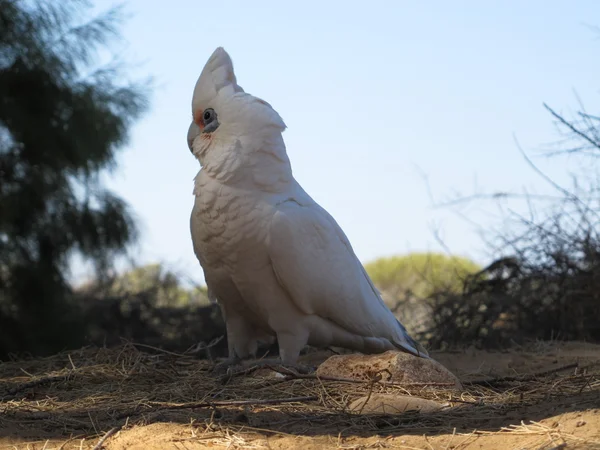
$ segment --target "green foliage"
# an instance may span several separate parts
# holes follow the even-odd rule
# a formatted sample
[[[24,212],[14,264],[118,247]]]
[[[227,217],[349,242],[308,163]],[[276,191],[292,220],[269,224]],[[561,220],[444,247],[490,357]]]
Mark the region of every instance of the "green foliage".
[[[480,268],[477,264],[466,258],[436,253],[413,253],[407,255],[382,258],[365,265],[367,271],[376,286],[381,292],[383,299],[411,334],[422,337],[426,330],[431,328],[432,305],[431,298],[442,293],[446,295],[459,294],[463,289],[469,275],[479,272]]]
[[[206,286],[196,286],[186,289],[182,284],[180,278],[174,273],[165,269],[161,264],[156,263],[138,267],[123,273],[107,281],[90,283],[79,288],[77,292],[89,294],[95,292],[95,297],[107,297],[127,299],[144,294],[151,298],[151,302],[154,307],[183,307],[193,305],[209,305]]]
[[[380,290],[395,298],[409,292],[417,298],[428,298],[432,293],[441,291],[454,292],[460,292],[466,276],[480,270],[479,266],[467,258],[435,253],[414,253],[407,255],[381,258],[365,265],[365,269]]]
[[[70,257],[76,252],[93,261],[98,269],[104,269],[136,237],[136,230],[125,203],[101,185],[98,175],[100,170],[113,167],[117,152],[127,141],[129,127],[147,107],[145,89],[140,84],[117,84],[123,78],[119,68],[94,68],[97,52],[111,50],[105,44],[118,37],[117,28],[122,16],[117,8],[86,23],[84,14],[91,6],[85,1],[67,0],[61,2],[0,0],[0,179],[0,328],[13,330],[0,338],[0,354],[17,350],[53,351],[66,345],[76,345],[77,330],[72,327],[74,308],[67,301],[69,290],[66,279]]]
[[[225,327],[219,306],[208,301],[207,289],[203,286],[187,286],[182,281],[182,277],[166,269],[161,264],[151,264],[135,268],[110,278],[103,277],[77,287],[74,293],[82,307],[85,327],[86,345],[119,345],[123,339],[139,343],[182,352],[201,343],[207,344],[217,337],[225,335]],[[224,341],[219,348],[225,352],[226,346]]]

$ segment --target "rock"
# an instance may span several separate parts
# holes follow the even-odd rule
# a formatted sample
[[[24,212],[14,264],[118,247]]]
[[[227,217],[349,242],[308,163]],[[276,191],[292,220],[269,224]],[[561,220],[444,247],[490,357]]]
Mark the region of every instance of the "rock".
[[[431,412],[438,411],[444,408],[444,405],[431,400],[422,399],[422,398],[404,395],[372,393],[371,396],[364,396],[354,401],[349,405],[349,409],[354,412],[362,414],[400,414],[408,411]]]
[[[317,376],[346,378],[369,381],[377,376],[381,376],[381,380],[396,383],[430,383],[435,384],[446,383],[451,385],[442,388],[462,390],[462,385],[456,376],[435,360],[417,357],[407,353],[391,350],[384,353],[368,355],[358,354],[336,355],[329,358],[319,366],[316,372]]]

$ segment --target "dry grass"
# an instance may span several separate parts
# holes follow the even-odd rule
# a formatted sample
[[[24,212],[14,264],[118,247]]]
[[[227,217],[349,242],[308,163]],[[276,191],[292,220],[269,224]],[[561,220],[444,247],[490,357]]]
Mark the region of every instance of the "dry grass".
[[[266,369],[223,380],[210,373],[211,363],[194,357],[147,349],[126,344],[117,348],[103,349],[87,348],[42,359],[24,360],[0,364],[0,436],[10,435],[38,441],[60,438],[76,448],[82,438],[97,439],[111,429],[113,434],[133,426],[161,422],[175,422],[190,427],[189,435],[180,439],[241,448],[262,447],[267,436],[333,436],[337,448],[355,448],[343,441],[350,436],[448,434],[458,443],[457,435],[523,433],[554,437],[560,435],[563,442],[600,446],[600,436],[583,438],[535,421],[549,416],[549,408],[554,407],[560,413],[600,408],[600,365],[595,358],[575,358],[580,362],[562,361],[548,370],[503,376],[482,378],[481,371],[458,373],[465,385],[464,391],[458,392],[438,386],[402,386],[374,381],[361,383],[297,377]],[[437,401],[446,405],[442,411],[428,414],[408,413],[400,415],[363,415],[350,412],[347,407],[351,401],[368,393],[399,393]]]

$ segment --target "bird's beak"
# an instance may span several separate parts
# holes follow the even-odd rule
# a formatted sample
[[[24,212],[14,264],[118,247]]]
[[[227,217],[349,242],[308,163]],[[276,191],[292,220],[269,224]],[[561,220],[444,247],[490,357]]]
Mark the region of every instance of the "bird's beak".
[[[196,123],[192,121],[188,130],[187,136],[188,146],[191,152],[193,153],[193,143],[196,137],[200,134],[201,130],[200,129]]]

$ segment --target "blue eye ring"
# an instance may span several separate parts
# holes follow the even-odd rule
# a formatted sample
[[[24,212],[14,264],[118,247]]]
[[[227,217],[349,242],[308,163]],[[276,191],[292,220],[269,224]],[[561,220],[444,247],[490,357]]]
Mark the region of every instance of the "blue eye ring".
[[[203,121],[205,125],[207,125],[211,123],[214,119],[217,116],[212,108],[209,108],[205,110],[203,114]]]

